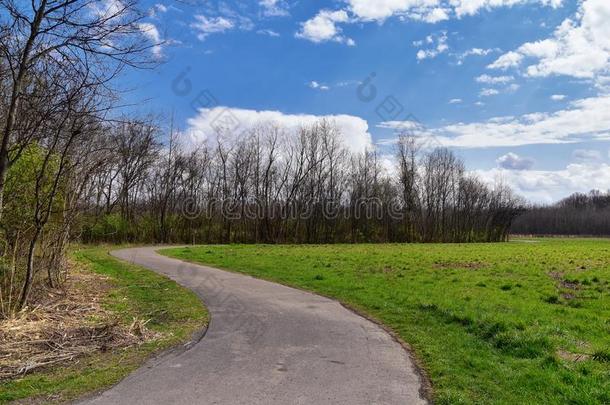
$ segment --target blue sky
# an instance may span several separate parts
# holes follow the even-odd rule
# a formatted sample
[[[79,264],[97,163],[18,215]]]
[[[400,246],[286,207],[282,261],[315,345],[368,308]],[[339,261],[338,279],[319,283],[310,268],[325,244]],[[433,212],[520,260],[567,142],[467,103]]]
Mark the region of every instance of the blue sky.
[[[384,0],[293,1],[289,0],[217,1],[161,1],[144,3],[151,13],[142,29],[151,42],[164,42],[150,51],[161,62],[156,70],[131,72],[122,77],[128,98],[138,112],[161,112],[168,116],[174,111],[176,124],[189,138],[210,139],[214,136],[211,122],[226,110],[244,126],[271,119],[289,127],[328,115],[342,128],[347,143],[355,150],[375,145],[391,167],[393,141],[403,127],[455,150],[466,162],[467,166],[491,183],[500,179],[532,201],[550,202],[576,191],[610,188],[610,3],[606,0]]]

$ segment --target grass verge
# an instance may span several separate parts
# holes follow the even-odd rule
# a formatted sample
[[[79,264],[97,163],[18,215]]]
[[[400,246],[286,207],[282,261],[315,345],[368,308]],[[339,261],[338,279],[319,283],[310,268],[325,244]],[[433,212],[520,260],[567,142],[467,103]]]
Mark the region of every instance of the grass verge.
[[[15,401],[30,403],[44,403],[65,401],[112,386],[138,367],[152,355],[190,339],[193,333],[206,326],[208,319],[208,314],[200,299],[193,293],[165,277],[140,267],[119,261],[108,254],[109,247],[86,247],[73,250],[72,256],[83,269],[105,276],[109,279],[110,288],[103,304],[105,308],[112,312],[124,325],[130,325],[134,319],[150,320],[145,327],[161,336],[157,339],[123,349],[90,355],[64,366],[58,366],[28,375],[22,378],[0,383],[0,404]]]
[[[549,404],[587,404],[610,403],[610,240],[555,240],[519,241],[505,244],[407,245],[258,246],[208,246],[162,250],[165,255],[235,271],[330,296],[379,320],[412,346],[432,382],[435,402],[441,404],[471,403],[486,404],[542,403]]]

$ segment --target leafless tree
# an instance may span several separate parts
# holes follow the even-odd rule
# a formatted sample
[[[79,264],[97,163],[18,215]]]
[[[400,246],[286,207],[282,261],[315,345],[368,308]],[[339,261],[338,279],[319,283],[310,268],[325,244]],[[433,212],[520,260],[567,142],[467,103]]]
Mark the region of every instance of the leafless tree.
[[[386,172],[377,149],[355,154],[348,152],[338,128],[331,122],[323,120],[293,133],[274,124],[265,124],[238,136],[226,133],[191,154],[176,147],[172,136],[159,153],[155,148],[113,147],[122,157],[117,165],[118,177],[104,175],[98,178],[120,185],[117,203],[105,216],[121,213],[130,232],[118,229],[108,232],[116,242],[124,240],[224,243],[242,242],[247,243],[312,243],[408,241],[445,242],[504,240],[519,204],[504,187],[491,188],[465,172],[464,163],[447,149],[422,150],[415,138],[401,137],[397,146],[397,175]],[[88,241],[99,240],[100,235],[91,228],[83,234]],[[187,199],[190,210],[186,216],[180,199]],[[91,212],[103,213],[99,208]]]

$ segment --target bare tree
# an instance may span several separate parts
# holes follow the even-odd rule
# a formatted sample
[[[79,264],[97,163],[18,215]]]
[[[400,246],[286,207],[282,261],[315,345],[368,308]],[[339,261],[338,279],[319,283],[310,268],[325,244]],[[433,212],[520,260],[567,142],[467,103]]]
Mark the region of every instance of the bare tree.
[[[106,184],[94,186],[106,190],[115,182],[116,207],[112,204],[110,214],[120,213],[128,223],[129,232],[109,231],[116,242],[127,240],[217,243],[221,242],[312,243],[408,241],[445,242],[504,240],[519,203],[504,187],[492,189],[465,171],[463,162],[448,149],[422,150],[414,138],[401,137],[396,150],[398,169],[396,176],[386,171],[376,149],[354,154],[348,151],[336,126],[330,121],[322,121],[291,134],[288,130],[272,124],[265,124],[239,136],[227,133],[189,154],[177,147],[172,135],[160,154],[152,142],[138,143],[149,138],[139,130],[138,142],[128,140],[131,132],[116,124],[111,132],[123,134],[125,146],[112,146],[118,158],[116,169],[119,173],[116,177],[106,174],[91,178]],[[84,233],[90,242],[105,237],[91,229]],[[183,215],[181,199],[189,200],[189,215]],[[402,207],[397,216],[396,205]],[[105,212],[93,208],[91,212]]]

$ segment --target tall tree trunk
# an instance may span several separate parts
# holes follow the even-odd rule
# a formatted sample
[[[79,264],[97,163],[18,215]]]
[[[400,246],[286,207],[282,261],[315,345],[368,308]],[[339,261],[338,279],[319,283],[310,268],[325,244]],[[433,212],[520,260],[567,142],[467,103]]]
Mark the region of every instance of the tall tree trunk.
[[[19,309],[24,308],[27,304],[31,291],[34,279],[34,258],[36,245],[42,229],[38,226],[30,242],[28,250],[28,255],[26,273],[26,277],[24,281],[19,303]]]

